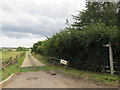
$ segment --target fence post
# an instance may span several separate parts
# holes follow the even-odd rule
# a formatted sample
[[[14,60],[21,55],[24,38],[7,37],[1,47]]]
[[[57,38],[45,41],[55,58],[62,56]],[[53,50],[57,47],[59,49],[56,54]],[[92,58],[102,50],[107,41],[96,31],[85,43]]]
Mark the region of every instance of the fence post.
[[[6,71],[8,70],[2,65],[2,68]]]
[[[18,60],[18,54],[16,57],[16,63]]]
[[[10,57],[10,64],[12,64],[12,57]]]
[[[113,55],[111,43],[109,42],[110,43],[102,46],[109,47],[109,56],[110,68],[110,72],[112,76],[114,74],[114,70],[113,59]]]

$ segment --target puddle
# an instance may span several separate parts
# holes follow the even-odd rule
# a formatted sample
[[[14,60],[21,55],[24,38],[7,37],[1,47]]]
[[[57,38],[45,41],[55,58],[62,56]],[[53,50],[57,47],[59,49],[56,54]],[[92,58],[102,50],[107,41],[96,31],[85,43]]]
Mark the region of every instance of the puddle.
[[[57,75],[55,73],[51,73],[51,75]]]
[[[52,72],[46,72],[46,74],[54,75],[58,75],[56,73]]]

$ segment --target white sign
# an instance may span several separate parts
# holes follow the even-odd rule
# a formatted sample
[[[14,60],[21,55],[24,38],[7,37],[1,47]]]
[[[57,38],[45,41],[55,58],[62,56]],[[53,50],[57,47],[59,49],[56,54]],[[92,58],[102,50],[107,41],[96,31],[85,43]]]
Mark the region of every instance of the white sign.
[[[67,65],[69,63],[65,60],[61,59],[60,62],[62,64]]]

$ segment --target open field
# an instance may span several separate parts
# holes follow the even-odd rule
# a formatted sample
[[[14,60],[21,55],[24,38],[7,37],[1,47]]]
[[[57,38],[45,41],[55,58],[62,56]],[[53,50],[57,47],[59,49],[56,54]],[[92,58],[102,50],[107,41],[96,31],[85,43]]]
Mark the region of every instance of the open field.
[[[10,75],[11,75],[12,72],[9,70],[13,70],[10,68],[11,66],[15,68],[14,66],[15,66],[18,60],[19,60],[18,55],[19,55],[23,52],[11,51],[6,51],[8,50],[4,51],[5,52],[1,51],[0,53],[0,57],[2,61],[0,65],[0,66],[2,69],[0,71],[0,81],[6,78]],[[3,66],[3,67],[2,68],[2,66]],[[4,69],[3,70],[3,68],[4,68]]]
[[[3,52],[2,55],[2,60],[5,60],[11,57],[14,58],[22,52],[13,51],[9,51],[7,52]]]
[[[2,57],[2,65],[6,67],[8,64],[12,64],[17,62],[18,56],[23,52],[11,51],[4,51],[6,52],[2,52],[1,59]]]
[[[2,53],[4,57],[2,58],[5,58],[1,60],[6,60],[2,63],[4,63],[2,66],[5,64],[10,62],[9,59],[11,56],[12,58],[12,63],[10,64],[6,67],[5,68],[5,69],[0,70],[1,71],[2,71],[0,74],[2,74],[2,80],[4,80],[5,79],[13,73],[16,72],[17,68],[21,66],[19,65],[21,65],[23,61],[25,56],[24,52],[19,52],[13,51],[15,52],[10,52]],[[17,59],[17,60],[18,61],[14,63],[15,59]],[[17,58],[16,57],[18,55],[20,56]]]

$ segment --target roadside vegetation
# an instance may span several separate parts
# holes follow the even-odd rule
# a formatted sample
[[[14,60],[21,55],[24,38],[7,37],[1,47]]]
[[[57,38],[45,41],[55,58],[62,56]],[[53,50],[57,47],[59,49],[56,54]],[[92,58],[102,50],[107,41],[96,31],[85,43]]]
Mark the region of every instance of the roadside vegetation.
[[[105,74],[101,73],[96,73],[92,72],[85,70],[87,71],[82,70],[78,70],[74,68],[68,67],[67,70],[64,66],[60,66],[53,63],[48,62],[48,57],[43,57],[45,56],[36,53],[32,53],[33,56],[38,60],[47,66],[46,68],[42,69],[37,69],[40,70],[51,70],[60,72],[61,74],[70,75],[76,78],[80,78],[85,80],[89,80],[93,81],[97,83],[102,83],[116,86],[120,85],[120,82],[118,80],[118,75],[115,75],[111,76],[110,74],[104,73]]]
[[[88,2],[90,3],[86,3],[86,10],[81,11],[78,15],[74,16],[73,17],[75,21],[74,20],[73,24],[69,24],[69,23],[68,19],[66,23],[68,26],[64,28],[64,29],[50,37],[45,41],[40,41],[34,44],[32,50],[32,52],[35,52],[43,55],[49,57],[55,57],[60,59],[64,59],[68,61],[69,61],[69,67],[72,67],[81,70],[86,70],[96,72],[106,72],[110,70],[109,55],[109,51],[108,47],[105,47],[105,45],[111,43],[113,53],[114,61],[116,63],[114,63],[116,74],[120,74],[119,70],[120,68],[120,25],[117,24],[120,23],[118,19],[120,18],[119,15],[120,11],[119,9],[120,5],[119,3],[107,2],[102,3],[100,2]],[[111,14],[112,12],[112,16]]]
[[[24,59],[22,58],[25,57],[25,51],[16,51],[16,49],[14,50],[10,48],[8,49],[3,49],[1,52],[1,53],[2,67],[0,71],[0,73],[2,80],[3,80],[13,73],[14,72],[16,71],[16,67],[19,67]]]
[[[28,50],[24,47],[19,47],[15,50],[18,51],[25,51]]]
[[[19,72],[34,71],[39,71],[52,70],[61,71],[61,73],[67,72],[66,75],[70,74],[76,77],[81,78],[88,80],[93,80],[99,82],[103,82],[101,83],[116,85],[120,84],[119,80],[120,71],[119,73],[120,67],[120,24],[120,8],[119,10],[120,6],[119,1],[118,3],[110,2],[88,2],[90,3],[86,3],[86,9],[82,11],[77,15],[73,17],[75,21],[71,24],[70,25],[68,20],[66,20],[66,22],[67,26],[59,32],[50,37],[45,41],[40,41],[35,43],[32,48],[32,54],[35,58],[39,60],[44,64],[47,66],[36,67],[20,68],[20,66],[22,63],[25,57],[25,55],[24,55],[19,58],[17,63],[10,65],[5,69],[7,70],[3,70],[2,77],[3,75],[3,80],[7,77],[13,73]],[[111,43],[113,52],[115,71],[115,75],[112,76],[108,73],[105,72],[110,69],[109,62],[109,57],[108,48],[104,47],[107,43]],[[64,59],[68,61],[69,61],[69,65],[67,69],[65,67],[53,64],[48,62],[49,57],[55,57],[60,59]],[[26,51],[25,47],[20,47],[16,50],[19,51]],[[104,70],[104,73],[101,72]],[[106,70],[106,66],[108,67]]]
[[[25,58],[25,54],[29,52],[29,50],[27,50],[27,51],[23,49],[23,50],[18,51],[14,50],[15,51],[9,50],[6,49],[6,50],[1,53],[0,53],[2,56],[2,69],[0,71],[0,81],[3,81],[4,80],[12,74],[15,73],[23,72],[34,71],[46,70],[50,70],[51,69],[46,66],[44,67],[39,67],[35,66],[27,67],[24,68],[20,67],[22,65],[23,61]],[[18,56],[17,58],[15,57]]]
[[[23,52],[19,58],[18,57],[18,62],[14,64],[8,65],[9,66],[5,67],[5,71],[3,68],[2,71],[2,80],[6,79],[8,77],[12,74],[16,72],[17,72],[17,67],[18,69],[21,65],[25,57],[24,53]]]
[[[7,52],[2,52],[2,62],[7,61],[8,61],[10,57],[14,58],[22,52],[12,51],[5,51]]]
[[[53,57],[66,60],[69,61],[69,68],[74,68],[73,71],[74,72],[75,68],[78,73],[82,71],[87,74],[90,78],[104,82],[111,83],[116,83],[120,82],[118,77],[120,74],[120,48],[120,24],[119,26],[120,20],[120,2],[87,2],[86,5],[86,9],[80,12],[79,13],[79,14],[75,16],[73,14],[74,21],[71,25],[67,19],[66,22],[67,26],[59,32],[48,38],[44,41],[40,41],[34,44],[32,49],[32,53],[33,52],[46,56],[44,57]],[[104,46],[109,43],[111,44],[113,53],[114,62],[115,74],[117,75],[111,76],[108,72],[110,71],[109,52],[108,48]],[[57,66],[56,66],[56,68],[58,67],[59,71],[61,67]],[[87,76],[84,73],[83,76]],[[89,73],[85,72],[87,71],[91,73]],[[98,73],[103,73],[101,74],[96,74]]]
[[[6,52],[2,52],[2,60],[6,59],[10,57],[14,57],[13,58],[21,53],[22,52],[12,51],[8,51]]]

